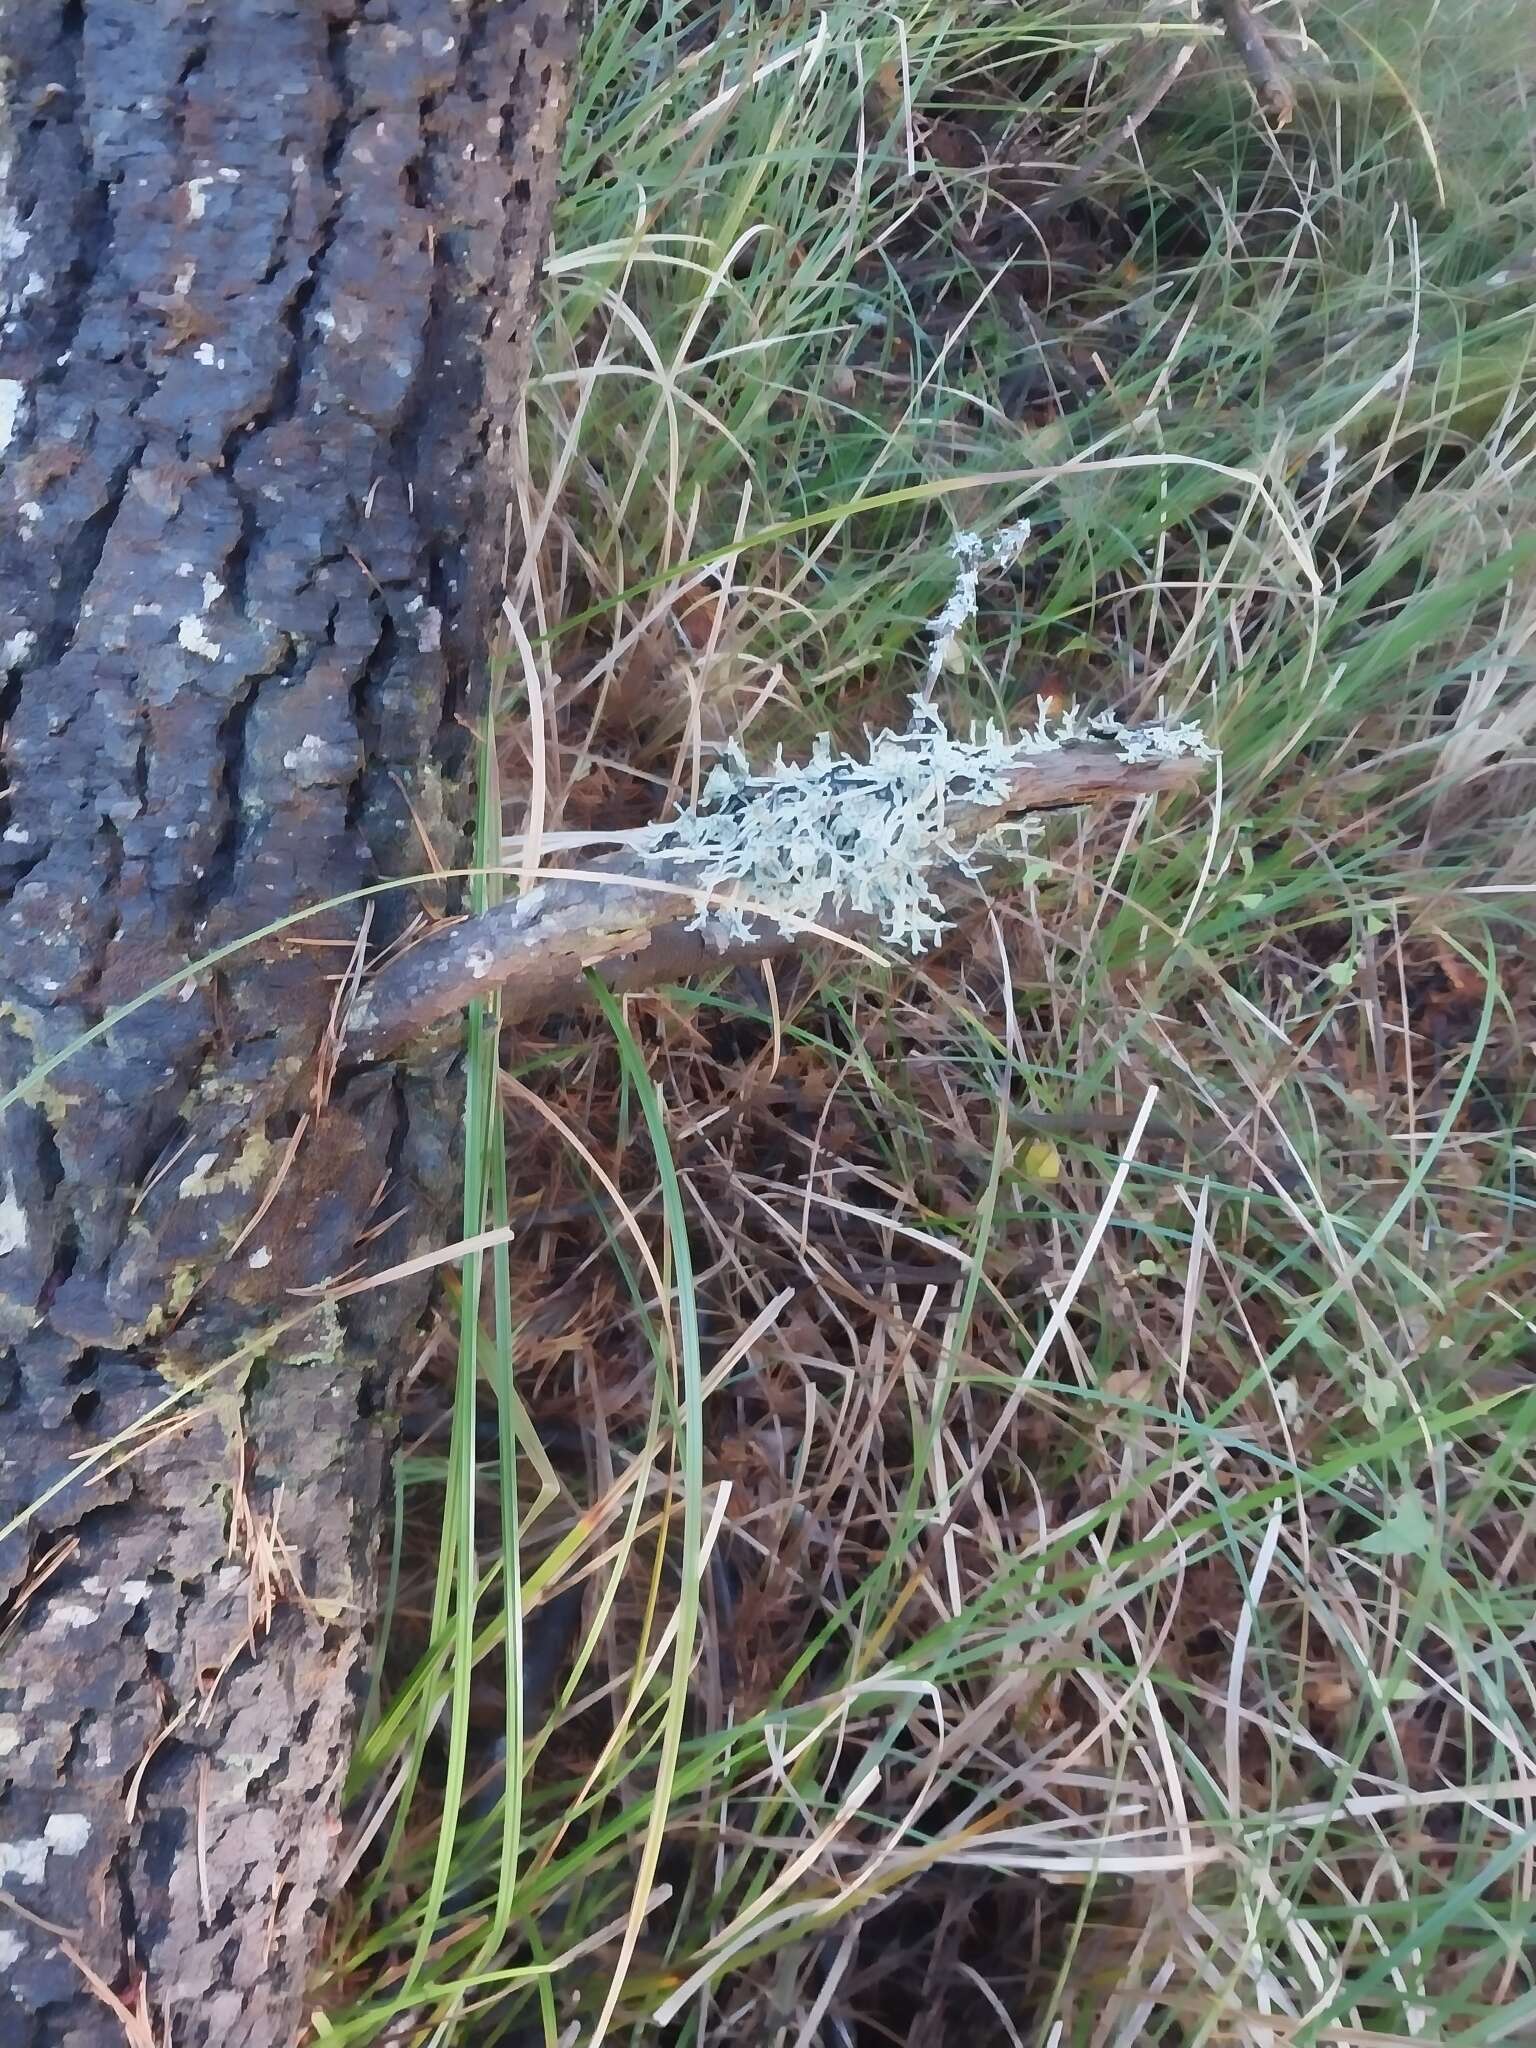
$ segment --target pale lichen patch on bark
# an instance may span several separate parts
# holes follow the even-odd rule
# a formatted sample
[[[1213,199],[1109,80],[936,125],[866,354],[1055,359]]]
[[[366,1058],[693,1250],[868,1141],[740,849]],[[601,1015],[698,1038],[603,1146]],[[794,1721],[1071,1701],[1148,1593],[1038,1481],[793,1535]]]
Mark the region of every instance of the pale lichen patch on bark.
[[[26,1250],[30,1241],[30,1234],[26,1213],[18,1198],[15,1171],[7,1171],[4,1180],[4,1192],[0,1199],[0,1257],[19,1251]]]

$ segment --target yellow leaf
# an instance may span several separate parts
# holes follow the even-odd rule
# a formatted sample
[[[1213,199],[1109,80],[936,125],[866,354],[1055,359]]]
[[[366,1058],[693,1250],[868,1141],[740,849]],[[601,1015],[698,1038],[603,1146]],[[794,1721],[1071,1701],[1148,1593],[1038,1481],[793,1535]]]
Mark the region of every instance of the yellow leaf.
[[[1145,1405],[1152,1391],[1152,1377],[1150,1373],[1138,1367],[1119,1369],[1108,1375],[1104,1383],[1104,1391],[1113,1398]]]
[[[1060,1178],[1061,1165],[1060,1156],[1056,1147],[1050,1140],[1041,1138],[1030,1142],[1025,1149],[1022,1162],[1022,1170],[1026,1176],[1041,1182],[1053,1182]]]
[[[889,112],[902,104],[902,80],[898,62],[894,58],[877,71],[872,81],[872,92],[877,104],[882,112]]]

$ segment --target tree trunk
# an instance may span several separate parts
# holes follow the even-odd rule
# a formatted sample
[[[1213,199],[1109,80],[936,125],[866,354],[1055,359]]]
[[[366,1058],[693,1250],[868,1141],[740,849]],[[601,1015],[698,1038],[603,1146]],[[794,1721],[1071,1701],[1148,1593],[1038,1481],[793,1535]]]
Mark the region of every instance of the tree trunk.
[[[570,45],[567,0],[12,0],[3,46],[0,387],[0,1092],[27,1083],[0,1120],[0,1804],[0,2038],[11,2048],[118,2048],[125,2034],[109,1990],[184,2048],[287,2044],[300,2024],[366,1645],[391,1375],[422,1317],[423,1293],[389,1289],[306,1315],[303,1289],[455,1236],[456,1105],[451,1064],[371,1065],[325,1087],[332,1002],[364,920],[353,903],[193,973],[198,957],[307,905],[379,880],[463,860],[464,719],[498,597],[528,301],[549,210]],[[39,1080],[34,1069],[150,985],[177,984]],[[398,932],[420,906],[406,890],[373,898],[369,945]],[[132,1431],[111,1459],[82,1457]]]

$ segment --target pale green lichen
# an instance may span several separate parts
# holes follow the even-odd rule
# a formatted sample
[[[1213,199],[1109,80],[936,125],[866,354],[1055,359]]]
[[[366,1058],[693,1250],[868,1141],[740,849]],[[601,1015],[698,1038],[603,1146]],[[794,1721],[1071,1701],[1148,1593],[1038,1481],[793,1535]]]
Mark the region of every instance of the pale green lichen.
[[[966,741],[953,736],[932,704],[916,697],[908,730],[872,736],[865,760],[835,753],[823,734],[805,765],[785,763],[781,753],[769,771],[755,774],[734,744],[706,782],[702,805],[647,833],[641,843],[650,858],[683,862],[697,885],[695,928],[712,931],[723,943],[749,936],[751,914],[769,915],[785,932],[844,913],[872,919],[890,944],[916,953],[936,943],[948,926],[933,884],[942,868],[975,877],[985,858],[966,822],[1008,801],[1018,770],[1031,759],[1086,740],[1108,743],[1129,763],[1209,757],[1212,751],[1195,723],[1126,726],[1111,714],[1082,714],[1074,708],[1011,739],[993,724]],[[1021,816],[1008,822],[1016,842],[1036,821]]]
[[[334,1367],[345,1351],[346,1335],[338,1307],[334,1301],[325,1300],[318,1303],[311,1316],[285,1341],[293,1346],[270,1354],[287,1365]]]
[[[948,663],[959,634],[977,614],[980,577],[985,567],[1000,572],[1012,567],[1022,554],[1032,531],[1028,520],[1001,529],[988,545],[974,532],[962,531],[955,535],[950,550],[958,565],[954,585],[945,606],[927,627],[931,642],[927,671],[927,686],[931,690]]]
[[[697,883],[693,928],[708,931],[723,944],[751,937],[750,916],[766,915],[787,932],[847,914],[872,920],[890,944],[917,953],[935,943],[948,927],[934,884],[940,869],[976,877],[986,858],[976,839],[976,814],[1006,805],[1018,770],[1030,759],[1088,739],[1110,744],[1128,764],[1211,756],[1212,751],[1195,723],[1125,725],[1111,713],[1083,714],[1074,708],[1011,739],[993,723],[966,741],[952,736],[928,695],[954,656],[958,637],[977,615],[980,576],[1010,570],[1029,542],[1030,523],[1023,521],[1000,529],[989,541],[963,530],[950,543],[957,570],[948,602],[930,623],[926,685],[905,732],[884,731],[870,738],[865,761],[837,753],[823,734],[805,765],[787,764],[781,752],[769,772],[754,774],[734,741],[709,777],[699,806],[639,837],[648,857],[684,863]],[[1017,846],[1038,821],[1016,815],[1006,825]]]
[[[199,1155],[178,1184],[178,1195],[184,1200],[212,1197],[227,1191],[248,1192],[260,1182],[277,1159],[277,1148],[262,1130],[246,1133],[228,1166],[219,1169],[217,1152]]]
[[[150,1309],[140,1330],[132,1334],[134,1341],[152,1338],[177,1325],[201,1284],[202,1270],[199,1264],[189,1261],[176,1263],[170,1270],[164,1298]]]

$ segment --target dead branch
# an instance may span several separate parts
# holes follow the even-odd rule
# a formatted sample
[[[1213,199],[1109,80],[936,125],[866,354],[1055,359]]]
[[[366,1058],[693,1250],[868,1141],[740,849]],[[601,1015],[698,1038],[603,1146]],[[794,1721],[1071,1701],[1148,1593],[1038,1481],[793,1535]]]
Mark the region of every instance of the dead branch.
[[[628,851],[604,857],[576,874],[552,876],[512,902],[444,927],[389,961],[355,999],[344,1024],[347,1060],[378,1060],[477,998],[501,990],[503,1015],[514,1020],[582,999],[586,971],[594,969],[616,990],[655,988],[724,966],[764,960],[805,946],[807,930],[785,932],[772,916],[749,919],[747,936],[721,938],[717,932],[694,929],[694,889],[687,863],[643,859]],[[1113,746],[1088,743],[1038,755],[1019,764],[1004,804],[965,807],[953,821],[965,838],[977,838],[1010,816],[1188,787],[1198,774],[1199,761],[1193,758],[1130,762]],[[829,901],[815,923],[857,941],[871,926]]]
[[[1220,21],[1249,78],[1258,104],[1273,127],[1287,126],[1295,114],[1295,95],[1288,77],[1247,0],[1208,0],[1208,12]]]

